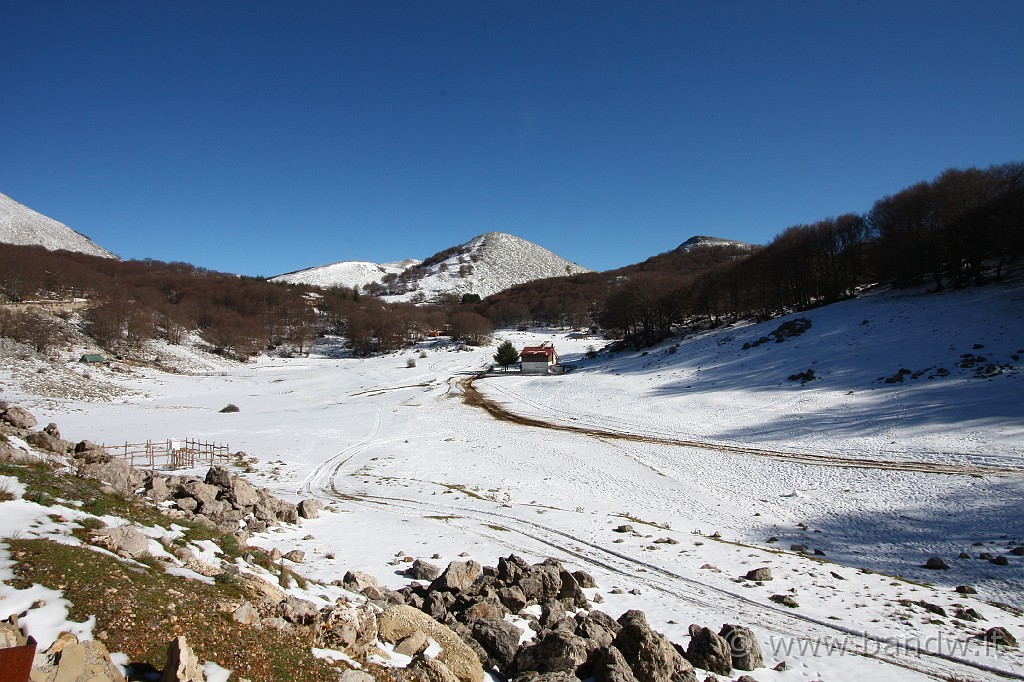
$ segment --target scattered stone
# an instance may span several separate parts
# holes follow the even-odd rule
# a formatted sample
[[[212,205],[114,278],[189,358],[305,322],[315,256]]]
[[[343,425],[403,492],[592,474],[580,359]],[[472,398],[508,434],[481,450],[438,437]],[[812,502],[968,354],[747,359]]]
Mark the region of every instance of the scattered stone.
[[[315,519],[319,517],[320,511],[323,511],[324,505],[319,500],[311,499],[307,499],[301,501],[297,506],[298,514],[301,518],[310,519]]]
[[[415,580],[432,581],[436,579],[440,574],[440,568],[430,563],[416,559],[409,568],[405,571],[405,575]]]
[[[379,587],[377,579],[373,576],[361,571],[347,571],[343,578],[342,584],[345,589],[360,593],[368,587]]]
[[[990,560],[991,563],[995,565],[1004,566],[1008,565],[1009,562],[1006,556],[999,555],[995,557]]]
[[[244,625],[253,625],[259,622],[260,616],[256,608],[249,601],[244,601],[232,614],[233,619],[237,622]]]
[[[768,598],[772,601],[791,608],[798,608],[799,605],[795,598],[790,595],[778,594],[774,594]]]
[[[956,593],[971,595],[977,594],[977,591],[975,587],[968,585],[960,585],[955,588]]]
[[[622,524],[613,529],[613,532],[620,533],[634,533],[635,531],[634,527],[629,524]]]
[[[664,636],[651,629],[642,611],[628,610],[617,621],[622,627],[613,643],[629,664],[635,677],[644,682],[696,682],[693,667]]]
[[[929,557],[924,565],[924,568],[935,570],[945,570],[951,567],[940,557],[932,556],[934,557]]]
[[[9,406],[0,415],[0,420],[18,429],[31,429],[35,427],[37,423],[36,419],[33,415],[23,408],[16,406]]]
[[[1018,644],[1015,638],[1003,627],[997,626],[987,630],[977,637],[983,640],[987,641],[999,646],[1010,648],[1017,648]]]
[[[749,570],[744,577],[748,580],[760,582],[771,581],[773,578],[770,568],[764,567]]]
[[[802,544],[792,544],[789,549],[794,552],[805,554],[809,553],[809,549],[806,545]]]
[[[406,605],[391,605],[384,609],[382,613],[377,617],[378,635],[383,642],[396,643],[419,631],[432,638],[442,647],[442,651],[437,658],[462,682],[483,682],[483,669],[477,654],[452,630],[421,611]]]
[[[283,554],[281,557],[295,563],[302,563],[305,555],[304,551],[296,549]]]

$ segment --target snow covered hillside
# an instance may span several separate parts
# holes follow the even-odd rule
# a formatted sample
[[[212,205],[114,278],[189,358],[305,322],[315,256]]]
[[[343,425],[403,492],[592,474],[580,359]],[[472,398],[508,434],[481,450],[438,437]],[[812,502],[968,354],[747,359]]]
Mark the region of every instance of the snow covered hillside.
[[[682,243],[675,251],[690,251],[697,248],[723,246],[732,246],[752,251],[762,247],[744,242],[714,237],[697,235]]]
[[[387,300],[398,301],[431,302],[444,295],[477,294],[484,297],[513,286],[538,279],[589,272],[586,268],[576,265],[537,245],[509,234],[492,232],[477,237],[459,246],[449,248],[424,261],[409,260],[383,265],[353,261],[318,267],[274,277],[272,281],[298,282],[323,286],[341,285],[350,286],[371,285],[371,289]],[[384,285],[379,291],[372,285]]]
[[[412,259],[390,263],[378,264],[365,261],[345,261],[296,271],[269,278],[272,282],[302,283],[326,288],[336,286],[361,288],[371,282],[379,282],[388,274],[398,275],[409,267],[417,265],[420,261]]]
[[[18,245],[39,245],[51,250],[62,250],[78,252],[109,258],[116,257],[81,234],[61,223],[39,213],[0,193],[0,242]]]
[[[587,353],[604,342],[556,330],[498,333],[521,347],[550,339],[573,371],[561,376],[528,377],[512,372],[474,376],[491,363],[494,347],[462,351],[437,338],[410,352],[359,360],[328,352],[305,359],[267,359],[207,376],[180,376],[141,370],[131,376],[90,369],[94,381],[116,382],[132,393],[113,402],[39,400],[12,387],[8,368],[0,367],[3,396],[72,431],[112,443],[190,436],[224,442],[259,459],[251,478],[284,498],[319,497],[340,509],[288,532],[256,535],[258,545],[300,547],[308,557],[300,570],[328,582],[355,568],[371,573],[393,588],[404,584],[396,554],[445,562],[464,554],[487,565],[512,551],[534,561],[549,556],[595,575],[604,610],[615,617],[628,609],[643,609],[651,625],[685,648],[691,637],[688,626],[750,625],[765,651],[767,667],[753,673],[759,681],[816,680],[1024,679],[1021,650],[991,646],[976,636],[996,625],[1024,639],[1024,386],[1024,285],[994,284],[939,295],[915,291],[874,291],[854,300],[756,324],[734,325],[641,351]],[[930,557],[941,558],[947,569],[924,568]],[[231,402],[239,412],[220,413]]]

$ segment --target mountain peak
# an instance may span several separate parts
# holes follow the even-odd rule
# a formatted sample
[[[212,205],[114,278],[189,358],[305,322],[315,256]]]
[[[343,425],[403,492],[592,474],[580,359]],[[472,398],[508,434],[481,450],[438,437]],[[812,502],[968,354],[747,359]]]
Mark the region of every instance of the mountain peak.
[[[108,258],[117,257],[66,225],[37,212],[0,192],[0,243],[41,246],[50,250],[63,250],[83,253]]]
[[[684,242],[675,250],[686,252],[698,248],[711,247],[734,246],[743,248],[749,250],[756,248],[755,245],[743,242],[710,236],[700,235],[695,235]]]

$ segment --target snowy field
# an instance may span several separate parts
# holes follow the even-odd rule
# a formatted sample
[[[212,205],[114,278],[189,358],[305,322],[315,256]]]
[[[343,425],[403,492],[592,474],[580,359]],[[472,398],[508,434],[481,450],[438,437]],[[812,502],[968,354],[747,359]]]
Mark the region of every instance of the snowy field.
[[[938,295],[888,291],[758,325],[734,326],[646,350],[584,358],[588,347],[606,343],[561,332],[498,332],[520,346],[550,339],[574,371],[562,376],[488,375],[471,386],[512,413],[555,428],[502,421],[463,401],[464,382],[489,365],[495,347],[460,351],[438,340],[412,351],[368,360],[339,357],[330,342],[306,359],[263,358],[246,366],[224,365],[197,377],[143,371],[121,376],[92,369],[93,381],[116,382],[127,389],[115,402],[44,399],[22,392],[9,367],[0,369],[1,396],[59,425],[65,437],[117,442],[190,437],[224,442],[259,459],[252,481],[290,499],[317,496],[335,509],[298,529],[255,537],[253,543],[307,551],[306,573],[329,582],[351,569],[365,570],[393,588],[404,584],[395,557],[401,552],[443,565],[465,553],[486,565],[513,551],[533,561],[551,556],[595,574],[608,613],[642,608],[653,626],[685,646],[690,622],[718,629],[725,621],[751,626],[759,636],[769,667],[786,660],[790,671],[757,670],[757,680],[915,680],[956,675],[968,679],[1023,678],[1024,656],[971,639],[980,631],[999,624],[1023,641],[1024,559],[1008,549],[1024,542],[1024,382],[1024,289],[993,286]],[[812,322],[799,336],[743,348],[797,317]],[[770,567],[775,579],[760,584],[738,579],[757,567]],[[956,609],[970,607],[988,619],[975,623],[952,618]],[[931,555],[945,558],[951,569],[937,572],[921,567]],[[769,598],[789,594],[800,606],[788,609]],[[980,552],[1008,558],[1003,567],[977,557]],[[954,586],[976,585],[977,597],[957,594]],[[945,608],[945,617],[924,610],[919,601]],[[788,379],[813,368],[811,381]],[[230,402],[241,411],[219,413]],[[614,532],[625,523],[635,532]]]

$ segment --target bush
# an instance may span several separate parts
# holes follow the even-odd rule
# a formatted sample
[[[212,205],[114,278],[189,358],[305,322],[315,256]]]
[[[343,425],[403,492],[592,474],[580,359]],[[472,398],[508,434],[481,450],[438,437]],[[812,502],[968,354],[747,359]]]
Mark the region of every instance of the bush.
[[[220,410],[221,413],[235,413],[240,411],[239,407],[233,404],[229,404]]]
[[[409,368],[413,368],[417,366],[417,363],[415,358],[408,358],[406,361],[406,367]]]

